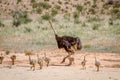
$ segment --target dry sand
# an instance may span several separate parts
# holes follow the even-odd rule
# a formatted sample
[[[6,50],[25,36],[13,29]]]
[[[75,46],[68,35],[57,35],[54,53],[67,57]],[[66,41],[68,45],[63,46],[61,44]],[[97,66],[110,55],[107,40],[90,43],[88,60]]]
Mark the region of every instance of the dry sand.
[[[101,71],[97,72],[95,67],[94,64],[94,55],[95,53],[79,52],[80,51],[76,52],[75,56],[75,64],[74,64],[71,66],[64,66],[68,63],[68,59],[64,64],[60,64],[60,62],[65,55],[67,55],[65,51],[57,49],[51,49],[49,50],[45,50],[34,52],[35,55],[32,55],[32,58],[36,59],[36,53],[39,53],[41,58],[42,56],[43,58],[43,54],[42,53],[46,52],[48,57],[52,58],[51,59],[50,66],[48,67],[44,66],[42,70],[40,70],[38,65],[36,65],[36,70],[34,71],[30,70],[30,65],[28,63],[28,57],[23,54],[25,53],[16,53],[17,59],[14,66],[10,67],[11,62],[9,58],[10,55],[15,54],[13,53],[12,53],[9,55],[5,56],[5,60],[4,58],[3,64],[0,64],[0,80],[120,80],[120,54],[114,53],[96,53],[97,55],[98,60],[102,63],[101,64],[100,70]],[[83,54],[84,56],[86,54],[90,54],[86,57],[87,61],[86,70],[83,70],[80,63],[82,63],[81,62],[83,58]]]

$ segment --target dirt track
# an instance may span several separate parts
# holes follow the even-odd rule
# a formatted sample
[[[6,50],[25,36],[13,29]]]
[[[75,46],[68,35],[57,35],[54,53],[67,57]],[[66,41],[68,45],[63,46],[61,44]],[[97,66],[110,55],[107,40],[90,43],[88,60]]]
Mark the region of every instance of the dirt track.
[[[36,70],[34,71],[30,70],[30,67],[28,63],[28,57],[24,55],[26,54],[20,53],[16,53],[17,57],[17,62],[16,60],[15,65],[10,68],[10,61],[9,56],[13,54],[15,53],[11,53],[10,55],[5,56],[5,57],[4,61],[2,65],[0,63],[0,79],[3,80],[120,80],[120,75],[119,77],[120,71],[120,54],[110,53],[97,53],[96,52],[98,60],[101,62],[101,67],[99,72],[96,72],[96,70],[94,64],[94,54],[96,53],[79,52],[76,53],[74,57],[75,57],[75,64],[74,64],[71,66],[64,66],[68,63],[68,59],[64,64],[60,64],[60,62],[65,55],[68,55],[65,52],[65,51],[57,49],[51,49],[49,50],[45,50],[34,52],[35,54],[31,56],[33,57],[32,58],[36,59],[36,52],[37,53],[39,53],[41,58],[42,56],[43,58],[43,54],[42,53],[46,52],[48,57],[52,58],[51,59],[51,62],[49,67],[44,66],[42,70],[40,70],[38,65],[36,65]],[[83,70],[80,63],[81,63],[82,59],[83,59],[83,55],[86,55],[84,54],[89,54],[86,59],[87,59],[87,66],[86,70]]]

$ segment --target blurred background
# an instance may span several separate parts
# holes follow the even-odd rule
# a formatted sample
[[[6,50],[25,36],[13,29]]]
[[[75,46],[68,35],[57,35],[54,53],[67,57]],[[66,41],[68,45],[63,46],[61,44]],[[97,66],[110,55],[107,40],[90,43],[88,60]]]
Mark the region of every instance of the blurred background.
[[[105,52],[120,53],[120,0],[0,0],[0,50],[17,51],[22,52],[26,50],[38,50],[46,48],[57,48],[57,47],[54,35],[49,23],[48,24],[48,20],[51,20],[54,28],[58,35],[62,36],[65,35],[79,37],[81,40],[83,47],[82,51],[91,52]]]

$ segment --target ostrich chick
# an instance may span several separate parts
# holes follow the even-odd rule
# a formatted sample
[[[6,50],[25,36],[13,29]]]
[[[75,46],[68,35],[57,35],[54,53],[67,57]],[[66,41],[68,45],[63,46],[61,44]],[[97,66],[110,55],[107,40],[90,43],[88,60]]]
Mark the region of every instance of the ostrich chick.
[[[41,70],[43,66],[43,59],[39,58],[39,55],[37,53],[37,59],[38,59],[37,63],[39,64],[40,68]]]
[[[100,67],[100,62],[98,61],[97,60],[95,56],[95,65],[97,69],[98,72]]]
[[[0,60],[0,64],[2,64],[4,57],[1,52]]]
[[[84,58],[82,62],[81,63],[81,64],[84,70],[85,68],[86,70],[86,61],[87,63],[86,56],[88,55],[84,55]]]
[[[29,55],[28,54],[29,58],[29,63],[31,66],[31,70],[33,67],[33,72],[35,69],[36,60],[30,58],[32,57]]]
[[[31,58],[32,52],[25,52],[25,55],[29,56],[29,64],[31,65],[30,69],[33,69],[33,72],[35,70],[36,60],[32,59]]]
[[[46,63],[47,67],[48,67],[50,62],[50,58],[46,57],[46,53],[44,53],[44,58],[43,59]]]
[[[16,55],[13,55],[10,57],[12,61],[12,65],[16,64],[15,63],[16,57]]]

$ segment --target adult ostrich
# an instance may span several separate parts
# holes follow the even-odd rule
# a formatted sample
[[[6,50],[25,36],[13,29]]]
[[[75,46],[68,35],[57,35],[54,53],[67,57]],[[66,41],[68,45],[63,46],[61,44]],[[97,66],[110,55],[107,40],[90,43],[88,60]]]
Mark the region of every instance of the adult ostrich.
[[[59,49],[64,48],[65,50],[68,54],[66,57],[64,57],[61,63],[64,63],[67,58],[69,59],[69,64],[67,65],[71,65],[73,61],[70,61],[75,59],[72,58],[71,60],[71,55],[73,55],[74,54],[76,50],[81,50],[82,48],[81,40],[77,37],[65,36],[61,36],[57,35],[52,25],[51,21],[49,21],[51,27],[54,33],[57,44],[57,45]]]

